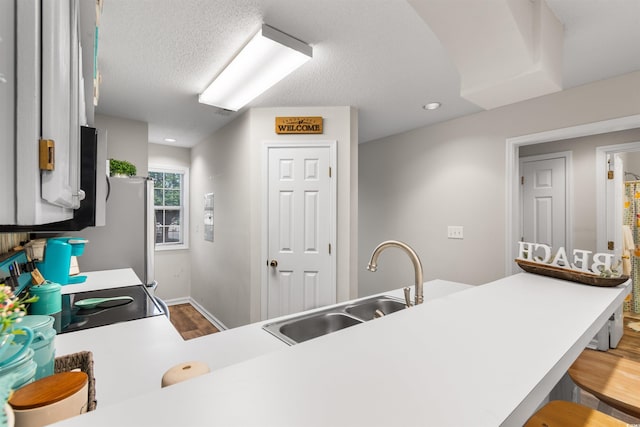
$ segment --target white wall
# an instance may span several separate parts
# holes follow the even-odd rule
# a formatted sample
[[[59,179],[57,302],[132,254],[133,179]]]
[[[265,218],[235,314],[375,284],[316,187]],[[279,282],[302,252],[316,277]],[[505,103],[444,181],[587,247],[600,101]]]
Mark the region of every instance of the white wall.
[[[177,250],[156,250],[155,255],[155,278],[159,285],[156,292],[159,297],[165,300],[182,299],[190,296],[191,265],[190,249],[181,249]],[[148,147],[148,165],[158,167],[183,167],[190,168],[191,162],[191,149],[150,143]]]
[[[610,133],[526,146],[520,147],[520,157],[568,151],[572,151],[573,173],[573,248],[597,251],[596,218],[596,199],[595,195],[596,187],[596,147],[640,141],[640,129],[632,129],[630,130]]]
[[[524,135],[636,114],[640,113],[640,71],[630,74],[472,115],[360,145],[360,189],[359,248],[360,264],[366,263],[375,244],[387,239],[403,240],[412,245],[422,259],[426,279],[440,278],[474,284],[481,284],[504,276],[505,242],[505,138]],[[361,273],[359,283],[359,295],[366,295],[413,283],[413,271],[410,263],[399,251],[389,251],[380,257],[378,273]],[[464,225],[464,240],[451,240],[446,237],[447,225]]]
[[[261,277],[265,265],[262,259],[262,193],[264,185],[262,181],[262,150],[264,141],[287,140],[338,139],[338,275],[339,299],[345,299],[356,292],[349,289],[355,282],[351,281],[352,269],[357,259],[357,242],[353,237],[352,229],[357,227],[353,222],[357,207],[353,181],[357,182],[357,131],[354,112],[350,107],[296,107],[298,108],[251,109],[191,150],[191,293],[193,298],[229,328],[260,320]],[[274,131],[275,116],[321,116],[325,118],[323,135],[276,135]],[[203,241],[203,197],[208,192],[214,192],[214,243]]]
[[[95,119],[95,127],[103,131],[107,130],[107,157],[119,160],[126,160],[135,165],[137,169],[137,176],[147,176],[148,170],[147,164],[148,158],[148,124],[144,122],[105,115],[96,114]]]

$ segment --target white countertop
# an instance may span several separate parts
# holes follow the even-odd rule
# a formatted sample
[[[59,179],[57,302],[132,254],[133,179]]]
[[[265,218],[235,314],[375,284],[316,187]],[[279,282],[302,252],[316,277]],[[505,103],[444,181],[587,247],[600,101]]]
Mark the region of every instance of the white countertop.
[[[98,405],[98,409],[159,389],[162,376],[168,369],[177,364],[195,360],[206,362],[212,371],[275,351],[285,349],[288,345],[261,329],[261,322],[190,340],[185,342],[164,315],[58,335],[56,339],[56,355],[62,355],[88,350],[93,353]],[[140,284],[140,280],[131,269],[114,270],[84,273],[88,277],[86,283],[63,286],[63,293],[79,292]],[[425,283],[425,297],[431,299],[469,288],[472,286],[441,280]],[[402,290],[395,290],[384,294],[402,296]]]
[[[86,281],[82,283],[76,284],[63,285],[61,289],[61,294],[66,294],[110,288],[122,287],[142,284],[142,282],[131,268],[125,268],[121,269],[107,270],[91,272],[84,272],[80,274],[87,277]]]
[[[629,284],[614,288],[598,288],[523,273],[464,291],[427,300],[422,305],[312,340],[231,365],[195,379],[103,407],[91,413],[61,422],[66,426],[194,426],[209,425],[232,426],[415,426],[520,426],[538,406],[629,291]],[[224,352],[227,348],[215,346],[193,343],[194,348],[201,345],[200,351]],[[132,369],[126,372],[134,383],[138,379]],[[129,381],[121,379],[121,387],[128,388]]]

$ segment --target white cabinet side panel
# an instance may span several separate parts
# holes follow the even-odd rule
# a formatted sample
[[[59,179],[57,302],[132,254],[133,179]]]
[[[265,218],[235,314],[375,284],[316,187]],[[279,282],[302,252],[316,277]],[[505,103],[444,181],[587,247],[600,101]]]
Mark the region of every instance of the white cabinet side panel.
[[[15,153],[15,103],[15,74],[14,70],[15,58],[15,47],[14,26],[15,6],[13,1],[0,0],[0,159],[14,159]],[[0,224],[13,224],[15,220],[15,189],[13,185],[3,185],[2,198],[0,204]],[[3,162],[3,166],[0,170],[0,182],[7,183],[13,183],[15,162],[7,160]]]
[[[17,39],[16,50],[21,53],[16,59],[16,89],[17,93],[16,106],[16,163],[21,166],[16,171],[17,224],[25,225],[41,223],[37,206],[40,199],[40,178],[38,162],[38,142],[40,135],[40,13],[39,2],[34,0],[16,2],[17,12]]]

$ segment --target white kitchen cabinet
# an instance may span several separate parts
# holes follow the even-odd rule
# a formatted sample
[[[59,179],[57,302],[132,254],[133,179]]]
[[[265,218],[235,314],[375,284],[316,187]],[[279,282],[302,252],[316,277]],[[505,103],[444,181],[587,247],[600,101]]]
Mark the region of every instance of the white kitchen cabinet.
[[[86,94],[83,75],[93,82],[95,27],[95,2],[84,0],[0,0],[1,31],[0,54],[0,71],[7,83],[0,84],[3,97],[0,102],[2,147],[0,153],[6,159],[14,158],[15,162],[6,162],[0,176],[5,184],[0,209],[0,225],[36,225],[66,220],[73,217],[73,210],[79,207],[83,194],[80,188],[80,125],[87,125],[87,117],[92,117],[93,102],[85,102],[85,98],[92,99],[93,93]],[[46,151],[53,155],[53,170],[40,169],[40,139],[53,141],[55,151]],[[81,9],[89,8],[89,12],[82,13]]]

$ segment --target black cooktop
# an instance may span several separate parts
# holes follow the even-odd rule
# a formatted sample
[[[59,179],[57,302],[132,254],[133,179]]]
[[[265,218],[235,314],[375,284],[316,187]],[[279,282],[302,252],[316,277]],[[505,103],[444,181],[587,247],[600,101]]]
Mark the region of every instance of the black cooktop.
[[[60,325],[56,328],[59,333],[64,333],[149,317],[165,314],[143,285],[135,285],[124,287],[62,295],[62,310],[60,314]],[[118,302],[106,303],[91,309],[80,309],[73,304],[77,301],[89,298],[116,297],[118,296],[130,296],[134,300],[126,303]]]

